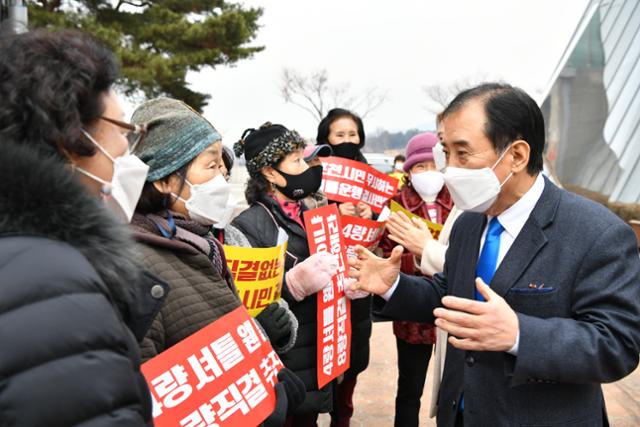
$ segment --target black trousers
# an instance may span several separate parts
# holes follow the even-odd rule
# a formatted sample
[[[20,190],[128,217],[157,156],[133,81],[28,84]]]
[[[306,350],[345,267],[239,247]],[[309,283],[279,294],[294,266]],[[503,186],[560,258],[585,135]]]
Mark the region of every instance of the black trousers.
[[[420,400],[422,396],[429,362],[432,352],[432,344],[410,344],[403,340],[396,337],[397,350],[398,356],[398,368],[399,372],[395,411],[395,427],[417,427],[419,423]]]

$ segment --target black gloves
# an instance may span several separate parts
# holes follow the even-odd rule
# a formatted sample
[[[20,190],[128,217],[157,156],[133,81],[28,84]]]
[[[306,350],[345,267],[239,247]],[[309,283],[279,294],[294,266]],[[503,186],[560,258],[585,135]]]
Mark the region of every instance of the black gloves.
[[[283,384],[286,393],[288,404],[287,412],[292,413],[304,400],[306,396],[306,389],[302,380],[292,371],[287,368],[284,368],[279,371],[277,376],[279,381],[280,382],[276,385]]]
[[[290,312],[285,308],[281,306],[276,302],[273,302],[266,307],[261,313],[256,316],[256,319],[260,324],[271,342],[277,346],[283,346],[289,339],[292,332],[292,321],[290,317]]]
[[[286,421],[286,416],[298,407],[304,400],[306,396],[306,390],[303,382],[297,375],[287,368],[283,368],[277,375],[279,382],[275,385],[276,395],[276,407],[274,411],[263,423],[263,427],[282,427]]]

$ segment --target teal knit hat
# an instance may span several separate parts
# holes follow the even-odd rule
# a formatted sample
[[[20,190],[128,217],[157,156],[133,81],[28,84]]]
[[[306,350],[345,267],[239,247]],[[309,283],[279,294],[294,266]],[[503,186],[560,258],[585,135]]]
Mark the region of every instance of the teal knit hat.
[[[188,163],[206,149],[211,144],[222,138],[210,122],[186,104],[178,100],[167,98],[158,98],[146,102],[139,106],[133,114],[132,119],[133,124],[144,124],[147,128],[147,133],[143,141],[135,148],[134,153],[149,166],[147,181],[151,182],[156,181],[176,171]]]

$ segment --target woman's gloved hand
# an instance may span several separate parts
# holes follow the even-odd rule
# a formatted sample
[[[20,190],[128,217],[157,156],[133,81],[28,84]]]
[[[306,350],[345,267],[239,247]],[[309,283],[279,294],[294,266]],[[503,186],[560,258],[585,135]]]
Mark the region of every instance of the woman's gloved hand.
[[[256,317],[256,319],[260,324],[271,342],[278,345],[282,345],[287,342],[292,334],[293,324],[290,313],[287,309],[276,302],[272,302],[261,312]]]
[[[277,376],[279,382],[275,385],[276,395],[276,407],[274,411],[263,423],[263,427],[279,427],[283,426],[286,420],[287,413],[292,413],[304,400],[306,396],[306,390],[303,382],[296,374],[287,368],[284,368],[279,371]]]
[[[344,290],[345,294],[348,299],[353,300],[364,298],[370,295],[370,293],[362,290],[356,290],[352,289],[352,284],[356,283],[356,279],[346,278],[344,282]]]
[[[325,252],[312,255],[304,261],[298,264],[288,271],[285,276],[285,280],[290,293],[296,301],[301,301],[306,297],[314,294],[331,283],[331,278],[337,273],[338,267],[336,256],[329,254]]]

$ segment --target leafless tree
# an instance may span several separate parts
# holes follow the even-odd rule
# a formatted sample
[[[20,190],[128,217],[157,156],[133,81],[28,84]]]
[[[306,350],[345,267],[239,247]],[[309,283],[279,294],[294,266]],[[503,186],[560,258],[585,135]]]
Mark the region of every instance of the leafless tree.
[[[434,113],[438,113],[443,110],[453,99],[457,94],[464,90],[486,81],[496,81],[498,80],[488,78],[487,74],[482,73],[472,77],[465,77],[457,80],[449,84],[436,84],[424,86],[423,89],[429,103],[427,110]]]
[[[358,113],[363,119],[382,105],[387,98],[387,93],[375,87],[371,87],[355,95],[349,83],[334,83],[330,81],[327,69],[322,69],[306,74],[286,67],[282,72],[281,93],[284,100],[297,106],[310,114],[320,121],[330,109],[340,107],[348,109]]]

